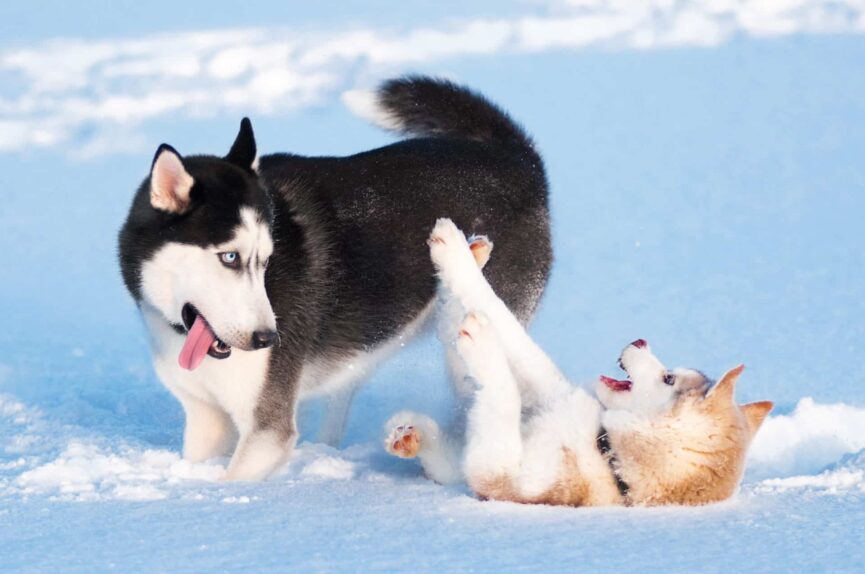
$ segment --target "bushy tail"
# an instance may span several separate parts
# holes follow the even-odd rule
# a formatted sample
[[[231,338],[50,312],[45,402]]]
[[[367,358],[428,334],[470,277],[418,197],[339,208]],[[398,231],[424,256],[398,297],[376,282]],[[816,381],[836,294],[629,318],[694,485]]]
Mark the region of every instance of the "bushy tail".
[[[397,132],[417,136],[436,136],[455,137],[519,147],[536,154],[533,142],[520,126],[498,107],[479,94],[447,80],[430,78],[425,76],[407,76],[385,82],[377,91],[377,102],[380,109],[385,115],[387,126]]]

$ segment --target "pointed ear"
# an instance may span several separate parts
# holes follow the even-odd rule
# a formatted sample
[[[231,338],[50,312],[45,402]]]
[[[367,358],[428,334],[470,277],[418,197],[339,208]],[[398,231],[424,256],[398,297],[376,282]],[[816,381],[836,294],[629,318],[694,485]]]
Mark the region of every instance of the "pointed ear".
[[[712,388],[707,396],[707,400],[717,401],[721,400],[732,401],[734,394],[736,382],[744,369],[744,364],[741,364],[725,373],[717,384]]]
[[[225,159],[230,162],[244,169],[252,171],[256,171],[257,165],[257,150],[253,130],[249,118],[244,117],[241,122],[238,134],[228,154]]]
[[[190,193],[194,183],[193,179],[186,170],[180,156],[176,150],[167,144],[162,144],[156,152],[151,169],[150,194],[151,205],[155,208],[169,213],[178,214],[186,213],[190,204]]]
[[[741,411],[745,416],[751,436],[755,435],[774,405],[771,401],[762,401],[747,404],[740,407]]]

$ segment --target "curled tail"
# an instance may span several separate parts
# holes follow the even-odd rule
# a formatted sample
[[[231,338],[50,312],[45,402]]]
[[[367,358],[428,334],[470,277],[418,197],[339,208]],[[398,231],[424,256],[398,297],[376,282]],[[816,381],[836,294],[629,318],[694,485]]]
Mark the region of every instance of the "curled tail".
[[[409,135],[431,137],[439,136],[462,138],[517,147],[536,154],[532,140],[517,123],[498,107],[479,94],[447,80],[430,78],[425,76],[407,76],[385,82],[376,93],[378,106],[385,116],[385,125],[395,131]]]

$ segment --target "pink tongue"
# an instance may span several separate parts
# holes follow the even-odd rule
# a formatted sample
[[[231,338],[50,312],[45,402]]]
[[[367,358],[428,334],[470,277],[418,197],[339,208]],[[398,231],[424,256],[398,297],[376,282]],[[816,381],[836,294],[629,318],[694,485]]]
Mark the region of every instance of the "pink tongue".
[[[621,392],[626,391],[630,391],[633,383],[629,380],[619,380],[603,375],[600,376],[600,381],[604,383],[607,387],[614,391]]]
[[[215,339],[214,334],[201,315],[198,315],[188,334],[178,360],[181,367],[188,370],[194,370],[200,365]]]

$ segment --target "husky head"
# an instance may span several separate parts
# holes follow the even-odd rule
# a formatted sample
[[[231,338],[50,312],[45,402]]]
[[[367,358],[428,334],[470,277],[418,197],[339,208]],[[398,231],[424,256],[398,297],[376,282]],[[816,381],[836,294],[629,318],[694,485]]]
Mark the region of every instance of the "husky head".
[[[711,382],[703,373],[692,369],[680,368],[669,370],[655,357],[646,341],[642,339],[638,339],[627,346],[622,352],[618,361],[620,368],[628,375],[626,379],[620,380],[601,375],[597,389],[598,398],[607,409],[622,409],[648,415],[654,414],[669,408],[677,398],[692,391],[703,392],[710,386]]]
[[[129,215],[120,235],[120,260],[125,283],[140,306],[159,315],[180,333],[188,333],[187,343],[190,347],[208,345],[206,353],[216,358],[226,358],[234,347],[251,350],[267,347],[277,342],[276,320],[265,289],[265,270],[274,248],[272,237],[273,208],[270,196],[258,179],[256,146],[250,121],[244,117],[236,139],[227,156],[182,156],[166,143],[159,147],[153,160],[150,173],[137,192]],[[204,354],[203,349],[198,349],[199,363]]]
[[[628,345],[621,354],[619,364],[628,376],[622,380],[601,376],[596,393],[606,410],[602,418],[611,448],[615,454],[618,475],[629,485],[632,502],[639,504],[702,504],[726,499],[734,493],[742,477],[747,448],[773,405],[768,401],[739,405],[734,401],[734,387],[745,366],[732,368],[715,384],[700,372],[692,369],[667,369],[655,356],[642,338]]]

